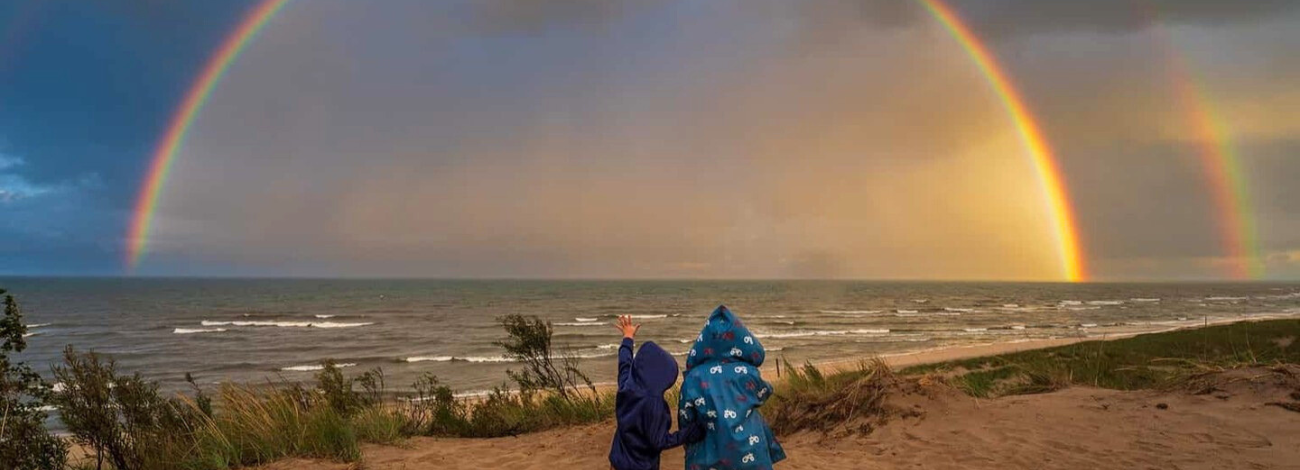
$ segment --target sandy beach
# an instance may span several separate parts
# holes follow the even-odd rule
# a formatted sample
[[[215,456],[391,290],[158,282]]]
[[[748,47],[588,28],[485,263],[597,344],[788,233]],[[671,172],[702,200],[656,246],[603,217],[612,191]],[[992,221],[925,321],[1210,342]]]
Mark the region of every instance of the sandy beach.
[[[1088,387],[1073,387],[1051,393],[975,399],[940,381],[914,378],[889,396],[889,405],[897,410],[907,410],[870,434],[802,432],[781,438],[790,458],[776,466],[785,469],[934,468],[1042,469],[1099,468],[1205,469],[1220,468],[1300,468],[1300,413],[1271,404],[1300,402],[1300,365],[1237,369],[1206,375],[1192,385],[1166,390],[1121,391]],[[395,470],[512,468],[521,470],[567,468],[604,469],[613,426],[612,422],[503,438],[481,439],[413,438],[401,446],[364,446],[362,468]],[[1071,344],[1085,339],[1066,338],[1029,342],[993,344],[919,352],[885,357],[894,368]],[[265,470],[346,469],[355,467],[349,464],[293,459],[266,466]],[[680,468],[683,452],[679,449],[664,454],[662,468]],[[850,363],[823,364],[825,369],[836,369]]]

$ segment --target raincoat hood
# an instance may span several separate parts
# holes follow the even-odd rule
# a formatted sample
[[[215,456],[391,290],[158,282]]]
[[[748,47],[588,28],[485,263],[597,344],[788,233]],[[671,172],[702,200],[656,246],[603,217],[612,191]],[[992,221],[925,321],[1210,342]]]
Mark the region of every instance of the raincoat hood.
[[[711,314],[687,357],[686,366],[688,371],[699,365],[717,361],[729,362],[738,361],[757,367],[761,366],[765,358],[765,351],[758,338],[749,331],[741,320],[724,305],[720,305]]]
[[[635,356],[633,362],[632,375],[637,384],[646,391],[660,396],[676,382],[679,369],[675,359],[665,350],[653,342],[647,342],[642,344]]]

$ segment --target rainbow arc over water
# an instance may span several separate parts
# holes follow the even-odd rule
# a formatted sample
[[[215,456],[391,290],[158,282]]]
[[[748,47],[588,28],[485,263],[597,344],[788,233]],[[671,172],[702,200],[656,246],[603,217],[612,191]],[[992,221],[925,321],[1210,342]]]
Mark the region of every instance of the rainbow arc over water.
[[[1053,221],[1052,232],[1057,249],[1062,278],[1072,282],[1086,281],[1088,277],[1080,244],[1076,219],[1063,176],[1053,151],[1020,93],[990,50],[964,22],[953,8],[939,0],[918,0],[925,8],[949,33],[969,56],[1000,100],[1015,126],[1036,171],[1045,200],[1045,205]]]
[[[246,14],[232,33],[228,35],[203,68],[198,78],[189,89],[179,107],[168,124],[166,132],[152,155],[143,186],[138,194],[127,236],[127,271],[133,271],[139,264],[146,251],[154,216],[163,187],[177,154],[184,144],[186,136],[192,124],[231,65],[257,34],[290,0],[263,0]]]

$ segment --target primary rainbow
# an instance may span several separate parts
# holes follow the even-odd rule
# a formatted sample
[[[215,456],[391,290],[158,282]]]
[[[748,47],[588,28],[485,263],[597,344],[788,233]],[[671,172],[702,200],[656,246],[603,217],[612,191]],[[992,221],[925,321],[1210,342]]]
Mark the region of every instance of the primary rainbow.
[[[1257,279],[1263,276],[1264,267],[1259,252],[1252,200],[1246,177],[1241,168],[1240,159],[1223,118],[1217,112],[1206,88],[1197,81],[1187,60],[1177,48],[1173,47],[1169,32],[1157,21],[1157,38],[1164,41],[1175,91],[1195,134],[1207,181],[1213,196],[1223,250],[1228,259],[1228,275],[1235,279]]]
[[[179,149],[183,146],[185,138],[193,121],[204,106],[217,84],[250,41],[289,0],[263,0],[246,14],[233,32],[229,34],[206,64],[198,78],[190,88],[168,125],[167,130],[153,154],[143,186],[137,198],[127,238],[127,269],[132,272],[139,264],[146,251],[148,239],[157,203],[171,166]]]
[[[1057,248],[1062,277],[1071,282],[1086,281],[1087,276],[1072,206],[1067,198],[1068,194],[1053,152],[1019,93],[991,52],[961,19],[953,9],[939,0],[918,0],[933,17],[939,21],[975,63],[1003,104],[1015,124],[1021,139],[1033,162],[1046,200],[1046,204],[1053,220],[1053,234]]]

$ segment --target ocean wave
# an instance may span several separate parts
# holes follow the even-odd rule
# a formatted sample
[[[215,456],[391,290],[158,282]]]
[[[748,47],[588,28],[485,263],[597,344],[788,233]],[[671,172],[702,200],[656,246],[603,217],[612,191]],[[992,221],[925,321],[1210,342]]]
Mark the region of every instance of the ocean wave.
[[[225,326],[248,327],[292,327],[305,328],[309,327],[320,328],[346,328],[366,326],[375,324],[372,322],[359,322],[353,323],[331,322],[312,322],[290,321],[216,321],[204,320],[200,322],[202,326]]]
[[[319,371],[324,369],[324,364],[315,364],[313,365],[301,365],[285,367],[280,368],[281,371]],[[339,368],[354,367],[356,363],[339,363],[334,365]]]
[[[603,323],[583,322],[558,322],[553,325],[560,326],[578,327],[601,326],[607,326]]]
[[[973,308],[961,308],[945,307],[942,309],[946,312],[965,313],[978,312],[978,310]]]
[[[923,304],[930,302],[929,301],[929,299],[914,299],[912,300],[914,303]]]
[[[463,357],[447,356],[416,356],[403,358],[403,362],[423,362],[427,361],[440,362],[459,362],[482,363],[491,363],[514,362],[513,359],[502,356],[467,356]]]
[[[1076,311],[1101,310],[1101,306],[1084,306],[1082,307],[1076,306],[1074,307],[1066,307],[1065,310]]]
[[[32,329],[44,327],[49,326],[52,324],[50,323],[40,323],[38,324],[31,324],[27,325],[27,329]]]
[[[984,332],[988,331],[988,328],[964,328],[963,331],[970,333],[980,332]]]
[[[40,332],[28,332],[30,333],[25,333],[21,336],[24,338],[30,337],[37,336],[41,334]]]
[[[224,328],[198,328],[194,329],[184,328],[175,328],[173,331],[174,334],[194,334],[201,333],[220,332],[224,332],[228,330]]]
[[[839,314],[843,315],[862,314],[874,314],[883,312],[878,310],[819,310],[820,313],[829,314]],[[776,318],[784,318],[784,316],[773,316]]]
[[[1159,302],[1162,300],[1159,298],[1131,298],[1130,301],[1137,302],[1144,302],[1148,303],[1153,302]]]
[[[1091,300],[1086,302],[1089,305],[1099,305],[1106,306],[1117,305],[1121,305],[1125,302],[1121,300]]]
[[[669,317],[665,314],[657,314],[655,315],[629,315],[633,319],[661,319]]]
[[[913,310],[900,310],[893,314],[896,317],[917,317],[940,316],[961,316],[963,312],[934,311],[936,312],[921,312]]]
[[[900,314],[916,314],[920,312],[916,310],[897,309],[896,308],[895,313]]]
[[[1081,328],[1094,328],[1098,327],[1098,324],[1094,323],[1086,323],[1078,325]]]
[[[878,334],[887,334],[891,331],[887,329],[857,329],[853,330],[834,330],[812,331],[783,332],[777,333],[754,333],[757,338],[771,338],[775,339],[804,337],[825,336],[861,335]]]
[[[1058,303],[1058,305],[1066,306],[1069,305],[1082,305],[1084,301],[1074,300],[1063,300]]]
[[[326,319],[335,317],[337,315],[331,314],[317,314],[313,317],[320,319]]]
[[[575,317],[575,321],[580,322],[594,322],[598,321],[598,318],[593,318]]]
[[[1212,301],[1233,301],[1248,300],[1248,297],[1219,296],[1213,296],[1211,297],[1207,297],[1203,300]]]
[[[597,349],[616,349],[618,348],[622,345],[618,343],[612,343],[610,344],[605,344],[599,345],[598,344]]]

